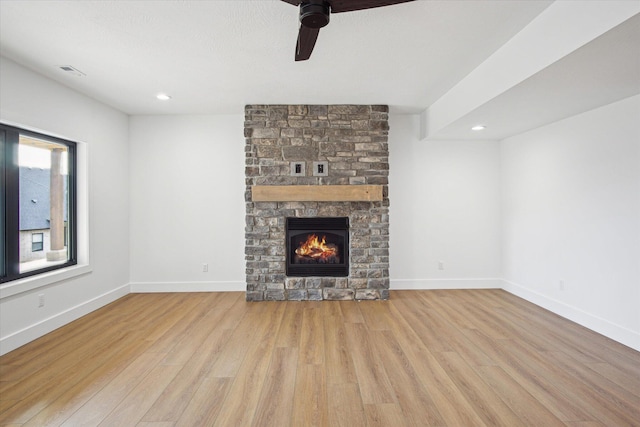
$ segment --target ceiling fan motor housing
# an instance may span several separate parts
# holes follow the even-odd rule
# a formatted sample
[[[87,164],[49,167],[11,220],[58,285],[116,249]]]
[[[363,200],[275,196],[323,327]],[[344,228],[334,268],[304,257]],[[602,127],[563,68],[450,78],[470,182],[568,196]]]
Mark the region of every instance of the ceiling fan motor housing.
[[[311,0],[300,3],[300,22],[305,26],[309,28],[321,28],[327,25],[330,19],[330,7],[329,3],[323,0]]]

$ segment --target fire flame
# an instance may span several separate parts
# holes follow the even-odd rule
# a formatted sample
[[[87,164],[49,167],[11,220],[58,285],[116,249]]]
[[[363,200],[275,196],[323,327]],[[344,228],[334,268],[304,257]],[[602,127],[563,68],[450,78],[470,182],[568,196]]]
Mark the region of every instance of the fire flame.
[[[326,236],[323,236],[321,240],[319,239],[317,235],[313,234],[308,236],[307,240],[298,247],[295,251],[296,254],[300,256],[305,256],[313,258],[327,258],[336,255],[337,250],[335,247],[327,246],[326,243]]]

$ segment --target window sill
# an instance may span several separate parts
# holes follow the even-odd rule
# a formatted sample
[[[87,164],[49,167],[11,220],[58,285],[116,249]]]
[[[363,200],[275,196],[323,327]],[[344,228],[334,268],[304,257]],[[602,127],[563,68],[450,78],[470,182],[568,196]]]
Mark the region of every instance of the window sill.
[[[69,267],[17,280],[0,285],[0,300],[45,286],[53,284],[58,282],[90,273],[92,270],[91,265],[86,264],[82,265],[76,265]]]

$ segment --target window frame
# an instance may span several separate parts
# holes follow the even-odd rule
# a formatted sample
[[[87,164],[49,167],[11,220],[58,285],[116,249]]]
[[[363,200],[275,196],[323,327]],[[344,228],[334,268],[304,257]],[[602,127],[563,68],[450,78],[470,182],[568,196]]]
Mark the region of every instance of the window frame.
[[[0,195],[3,201],[0,219],[0,228],[4,237],[3,241],[4,245],[0,251],[0,285],[6,283],[77,265],[78,261],[78,242],[77,187],[78,165],[77,142],[18,127],[0,123],[0,131],[3,135],[1,146],[0,164],[1,170]],[[68,244],[68,261],[20,273],[20,246],[19,171],[18,152],[20,135],[27,136],[66,146],[68,151],[68,219],[67,223],[69,239]]]
[[[36,232],[38,233],[31,233],[31,252],[37,252],[44,251],[44,233],[40,232]],[[35,236],[39,236],[40,240],[38,241],[34,241],[34,237],[37,237]],[[35,248],[34,244],[39,244],[38,248]]]

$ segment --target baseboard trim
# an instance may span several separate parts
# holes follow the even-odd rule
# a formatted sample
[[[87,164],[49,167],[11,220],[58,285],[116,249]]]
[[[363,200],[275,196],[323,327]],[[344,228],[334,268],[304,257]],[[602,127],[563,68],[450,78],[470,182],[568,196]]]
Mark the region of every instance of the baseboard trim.
[[[640,352],[640,334],[629,329],[593,315],[575,307],[548,297],[518,284],[506,280],[493,278],[481,278],[477,279],[391,279],[390,290],[425,290],[448,289],[502,289],[526,300],[636,350]],[[221,292],[246,291],[245,282],[228,281],[230,282],[133,282],[103,294],[11,334],[0,339],[0,356],[7,353],[116,300],[130,293],[187,292]]]
[[[548,310],[556,314],[574,322],[636,350],[640,352],[640,334],[636,332],[584,311],[578,308],[546,296],[516,283],[505,280],[503,280],[503,289],[510,293]]]
[[[172,292],[223,292],[246,291],[246,282],[234,281],[206,282],[134,282],[130,283],[131,293],[149,293]]]
[[[112,302],[130,293],[129,284],[127,284],[91,299],[29,326],[4,337],[0,338],[0,355],[3,355],[55,330]]]
[[[500,289],[503,285],[502,279],[492,278],[475,278],[471,279],[390,279],[390,290],[426,290],[449,289]]]

